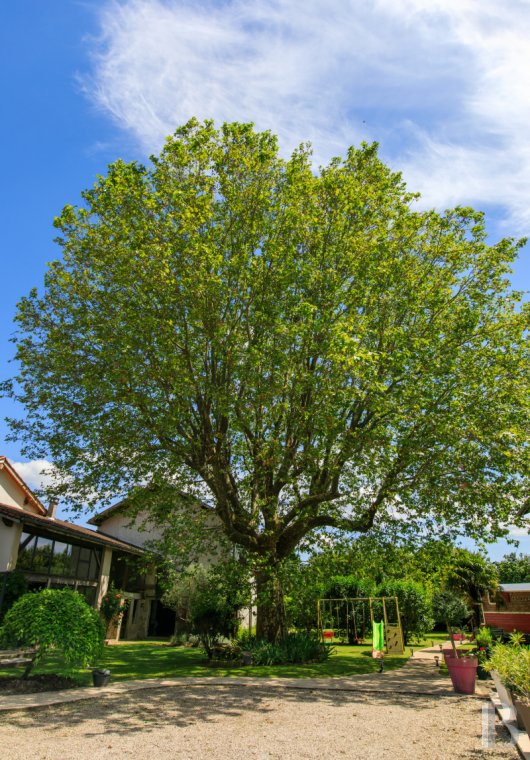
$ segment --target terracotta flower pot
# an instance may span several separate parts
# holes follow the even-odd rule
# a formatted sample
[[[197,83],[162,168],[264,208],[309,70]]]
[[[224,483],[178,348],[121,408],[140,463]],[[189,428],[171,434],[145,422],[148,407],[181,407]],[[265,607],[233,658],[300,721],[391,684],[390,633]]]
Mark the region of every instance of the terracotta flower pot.
[[[478,660],[475,656],[453,657],[446,657],[446,662],[454,689],[457,693],[468,694],[475,694],[476,675],[478,664]]]

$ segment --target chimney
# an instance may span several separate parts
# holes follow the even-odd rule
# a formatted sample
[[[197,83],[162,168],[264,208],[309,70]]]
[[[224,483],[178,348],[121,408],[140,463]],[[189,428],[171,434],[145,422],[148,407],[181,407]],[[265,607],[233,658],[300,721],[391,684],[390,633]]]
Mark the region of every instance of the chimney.
[[[54,499],[50,500],[49,506],[47,512],[47,516],[51,519],[55,519],[55,517],[59,501],[57,498],[52,498]]]

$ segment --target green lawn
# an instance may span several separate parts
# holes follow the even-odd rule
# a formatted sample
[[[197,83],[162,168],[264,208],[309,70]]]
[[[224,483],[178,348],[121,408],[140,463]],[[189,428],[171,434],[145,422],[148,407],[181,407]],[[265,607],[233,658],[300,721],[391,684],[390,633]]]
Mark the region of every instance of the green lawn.
[[[220,676],[284,677],[293,678],[314,677],[319,678],[345,676],[376,672],[380,663],[371,657],[371,646],[357,646],[337,645],[334,652],[328,661],[323,663],[300,665],[228,667],[218,668],[205,665],[205,655],[201,650],[183,647],[168,647],[166,641],[149,640],[137,642],[128,642],[106,646],[102,660],[97,665],[111,670],[112,681],[165,677],[199,676],[203,677]],[[87,669],[68,672],[57,656],[49,655],[32,673],[50,673],[73,675],[81,685],[91,684],[91,672]],[[401,667],[410,655],[410,646],[404,654],[385,657],[385,671]],[[429,634],[424,642],[412,644],[416,650],[421,646],[429,646],[432,639],[437,643],[447,638],[442,634]],[[0,671],[0,678],[13,674],[18,671]]]

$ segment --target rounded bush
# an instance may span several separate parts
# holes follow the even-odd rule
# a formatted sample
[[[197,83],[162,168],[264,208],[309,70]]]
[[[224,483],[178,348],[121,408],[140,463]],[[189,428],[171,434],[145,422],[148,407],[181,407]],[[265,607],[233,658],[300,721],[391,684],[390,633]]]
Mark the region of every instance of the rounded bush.
[[[104,631],[99,614],[91,608],[80,594],[70,589],[45,589],[41,591],[27,593],[18,600],[7,613],[0,631],[0,639],[4,645],[11,647],[22,647],[33,646],[38,647],[38,660],[50,649],[61,651],[67,666],[85,666],[97,659],[102,653]]]

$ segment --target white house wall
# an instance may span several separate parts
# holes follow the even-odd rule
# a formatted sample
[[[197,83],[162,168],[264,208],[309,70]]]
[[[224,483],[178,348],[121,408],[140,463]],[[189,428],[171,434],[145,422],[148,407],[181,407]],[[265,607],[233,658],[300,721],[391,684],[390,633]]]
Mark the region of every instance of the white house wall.
[[[146,513],[141,513],[131,522],[130,516],[119,514],[109,516],[98,528],[102,532],[117,539],[143,547],[148,542],[154,540],[160,540],[162,536],[162,530],[158,527],[149,522],[145,523]]]
[[[37,508],[30,502],[25,503],[27,498],[23,489],[16,483],[8,472],[4,469],[0,469],[0,503],[4,504],[8,506],[17,507],[33,514],[40,514]]]
[[[0,517],[0,572],[12,571],[16,565],[19,544],[22,531],[22,525],[11,521],[12,525],[7,525],[5,520]]]

